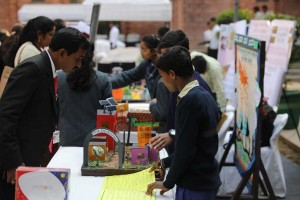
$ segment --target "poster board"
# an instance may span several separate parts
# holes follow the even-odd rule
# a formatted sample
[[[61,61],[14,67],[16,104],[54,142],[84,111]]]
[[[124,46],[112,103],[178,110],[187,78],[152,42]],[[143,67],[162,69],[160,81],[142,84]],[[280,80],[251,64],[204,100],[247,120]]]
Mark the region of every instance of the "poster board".
[[[225,93],[226,97],[234,107],[236,107],[236,103],[235,86],[236,85],[235,78],[235,57],[234,36],[236,34],[246,35],[246,30],[247,24],[246,20],[241,20],[234,23],[232,23],[228,25],[221,25],[220,35],[219,40],[220,38],[218,53],[218,60],[224,68],[224,85]]]
[[[271,23],[271,27],[272,31],[269,44],[267,51],[266,58],[266,62],[265,64],[266,68],[271,67],[277,67],[281,68],[286,72],[288,68],[289,59],[290,59],[293,42],[293,39],[295,32],[296,21],[284,20],[273,20]]]
[[[295,29],[296,24],[294,21],[286,20],[274,20],[271,22],[267,20],[251,20],[250,22],[248,36],[259,40],[266,41],[266,60],[265,65],[264,90],[264,96],[268,101],[269,106],[278,106],[281,94],[282,85],[284,81],[286,71],[287,71],[293,43],[293,36]]]
[[[260,140],[260,131],[258,128],[260,122],[259,120],[259,106],[262,101],[263,87],[265,48],[265,42],[241,35],[235,35],[235,41],[236,53],[235,65],[237,84],[236,88],[237,94],[237,105],[235,127],[236,125],[235,132],[236,137],[235,144],[235,163],[239,172],[243,176],[244,172],[249,172],[253,165],[258,156],[255,147],[258,143],[256,139]],[[246,186],[251,193],[252,187],[253,176],[251,175]]]
[[[271,22],[268,20],[251,20],[249,26],[248,36],[259,40],[267,42],[266,43],[266,50],[267,48],[270,40],[271,34]]]

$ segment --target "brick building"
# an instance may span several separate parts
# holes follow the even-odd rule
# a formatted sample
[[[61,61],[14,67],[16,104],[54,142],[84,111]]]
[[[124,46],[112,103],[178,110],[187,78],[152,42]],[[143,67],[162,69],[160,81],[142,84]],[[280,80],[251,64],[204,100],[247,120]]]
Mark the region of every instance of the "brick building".
[[[203,39],[203,32],[206,28],[206,22],[212,17],[223,11],[234,7],[234,0],[227,1],[221,0],[171,0],[172,4],[172,20],[170,24],[171,29],[181,29],[186,32],[190,40],[190,45],[192,49],[198,48],[197,43]],[[17,11],[24,3],[79,3],[83,0],[0,0],[0,28],[5,28],[10,30],[13,24],[17,22]],[[300,16],[299,4],[299,0],[246,0],[248,1],[240,0],[239,2],[239,6],[242,10],[246,8],[251,10],[255,6],[268,5],[269,9],[275,12],[283,13],[298,16]],[[165,22],[121,22],[121,33],[127,34],[130,33],[138,33],[142,36],[149,34],[155,33],[160,26],[164,26]]]

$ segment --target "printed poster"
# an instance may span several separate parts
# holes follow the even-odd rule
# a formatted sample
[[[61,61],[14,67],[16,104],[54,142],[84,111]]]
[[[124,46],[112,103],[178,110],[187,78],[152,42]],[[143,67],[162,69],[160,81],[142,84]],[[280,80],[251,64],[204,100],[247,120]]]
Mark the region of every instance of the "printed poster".
[[[237,34],[235,39],[236,45],[236,64],[237,84],[236,88],[237,92],[237,98],[236,127],[235,131],[236,137],[235,150],[236,148],[235,159],[238,170],[241,174],[250,169],[252,164],[255,159],[255,141],[257,130],[258,107],[262,98],[262,83],[260,83],[261,78],[263,78],[263,74],[260,74],[261,70],[260,61],[260,50],[261,44],[258,40]],[[249,182],[247,186],[251,192],[251,182]]]

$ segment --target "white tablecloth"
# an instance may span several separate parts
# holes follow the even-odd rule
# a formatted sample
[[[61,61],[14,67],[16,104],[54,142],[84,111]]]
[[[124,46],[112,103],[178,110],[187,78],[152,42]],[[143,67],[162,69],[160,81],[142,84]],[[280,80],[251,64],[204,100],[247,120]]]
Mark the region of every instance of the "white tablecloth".
[[[83,161],[83,147],[61,147],[57,152],[50,162],[47,167],[52,168],[71,168],[71,176],[69,182],[69,200],[80,200],[84,199],[93,200],[97,200],[102,185],[105,177],[81,176],[81,168]],[[173,199],[175,193],[172,189],[166,193],[162,196],[159,194],[159,190],[157,190],[156,195],[156,200],[169,200]],[[160,154],[161,157],[165,157],[167,155],[165,151],[161,151]],[[145,190],[146,192],[146,187]]]

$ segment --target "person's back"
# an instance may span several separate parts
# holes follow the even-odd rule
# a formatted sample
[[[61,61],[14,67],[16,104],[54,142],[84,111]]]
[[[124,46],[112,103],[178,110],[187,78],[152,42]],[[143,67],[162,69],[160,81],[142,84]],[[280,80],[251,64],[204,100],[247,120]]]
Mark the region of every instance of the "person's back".
[[[110,26],[109,37],[109,41],[111,45],[111,49],[117,48],[117,41],[119,40],[119,36],[120,32],[118,28],[115,24],[111,22],[109,25]]]
[[[198,86],[192,89],[182,98],[178,102],[176,110],[176,124],[181,124],[176,127],[176,137],[175,147],[181,145],[183,137],[190,137],[190,140],[195,140],[195,148],[191,148],[190,150],[195,156],[191,162],[191,166],[185,174],[184,178],[180,179],[177,185],[183,187],[188,187],[189,189],[202,190],[217,188],[220,183],[218,179],[218,163],[214,158],[218,149],[218,135],[216,129],[219,118],[219,109],[211,95],[201,87]],[[197,135],[188,134],[195,130],[197,130]],[[189,153],[180,151],[178,153],[183,155]],[[187,135],[180,135],[180,133],[184,133]]]
[[[224,112],[227,104],[224,87],[223,76],[223,69],[220,64],[217,60],[203,53],[195,51],[192,51],[191,54],[192,61],[196,71],[200,73],[202,77],[211,89],[212,91],[216,96],[216,100],[219,105],[222,112]]]
[[[84,140],[87,134],[91,131],[96,128],[96,123],[97,109],[101,108],[99,101],[108,98],[112,96],[112,88],[107,75],[99,71],[95,72],[93,69],[94,64],[92,60],[93,47],[86,55],[82,62],[82,66],[76,69],[69,74],[62,72],[63,71],[58,72],[58,94],[59,118],[58,127],[60,131],[60,146],[83,146]]]
[[[151,194],[154,188],[162,189],[161,194],[171,189],[176,185],[176,200],[193,199],[204,199],[211,200],[215,199],[218,189],[221,184],[218,167],[218,163],[215,157],[218,147],[218,134],[216,129],[219,119],[219,110],[217,105],[212,96],[200,86],[198,82],[193,76],[194,71],[191,60],[189,51],[184,47],[176,46],[169,49],[167,49],[165,53],[161,55],[157,62],[157,67],[164,83],[170,92],[179,91],[176,109],[176,126],[175,149],[174,154],[164,159],[160,160],[158,164],[153,166],[150,171],[156,168],[156,166],[160,166],[164,169],[169,168],[168,174],[163,182],[159,181],[149,184],[146,194]]]
[[[0,101],[0,173],[2,177],[0,185],[0,197],[7,200],[14,199],[15,172],[17,167],[22,165],[29,166],[41,166],[44,153],[46,153],[51,138],[56,125],[57,113],[55,93],[55,71],[61,69],[67,73],[71,72],[74,66],[80,66],[80,61],[88,47],[89,43],[78,30],[71,28],[65,28],[55,34],[47,50],[38,55],[28,58],[12,71]]]

